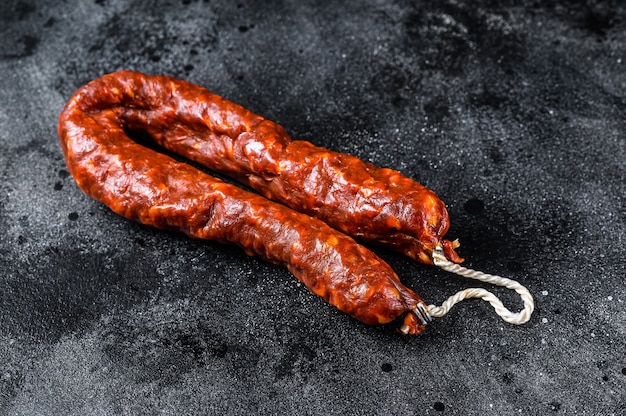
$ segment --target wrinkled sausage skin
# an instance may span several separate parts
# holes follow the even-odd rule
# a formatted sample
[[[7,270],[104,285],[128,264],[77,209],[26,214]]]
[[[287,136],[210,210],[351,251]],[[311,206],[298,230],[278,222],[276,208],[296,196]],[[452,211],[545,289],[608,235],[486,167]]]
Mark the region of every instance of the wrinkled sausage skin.
[[[132,112],[129,121],[127,111],[109,104],[127,94],[152,95],[150,91],[129,89],[122,85],[97,84],[97,92],[92,87],[78,90],[69,101],[59,118],[58,132],[69,171],[80,188],[94,199],[103,203],[122,216],[157,228],[181,231],[192,237],[237,244],[248,253],[285,266],[310,290],[341,310],[368,324],[385,324],[404,314],[411,333],[420,333],[425,328],[415,317],[415,308],[423,303],[419,296],[401,284],[397,276],[388,264],[350,237],[332,228],[322,221],[215,178],[194,167],[144,146],[128,137],[128,128],[154,131],[148,124],[142,125]],[[222,127],[228,131],[230,125],[222,120]],[[144,87],[162,88],[153,82]],[[140,98],[136,105],[142,105]]]
[[[162,76],[151,76],[129,71],[120,71],[94,80],[82,89],[80,94],[90,108],[113,110],[126,124],[127,128],[145,130],[162,146],[214,170],[233,177],[271,199],[318,218],[335,228],[357,238],[385,245],[421,262],[432,264],[431,254],[434,247],[441,243],[449,260],[457,262],[463,261],[454,251],[455,244],[443,239],[449,227],[449,218],[445,205],[431,190],[391,169],[377,167],[352,156],[317,147],[306,141],[292,140],[281,126],[191,83]],[[110,92],[103,98],[100,93],[104,90]]]

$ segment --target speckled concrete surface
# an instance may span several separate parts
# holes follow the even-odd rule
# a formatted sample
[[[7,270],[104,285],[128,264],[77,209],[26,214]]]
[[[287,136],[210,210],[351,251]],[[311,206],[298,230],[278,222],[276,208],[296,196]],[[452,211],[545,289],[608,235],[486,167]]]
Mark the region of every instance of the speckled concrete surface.
[[[626,7],[619,1],[560,2],[556,1],[371,1],[359,2],[309,1],[66,1],[4,0],[0,12],[0,415],[226,414],[457,415],[622,415],[626,413],[626,285],[625,281],[626,175]],[[448,205],[453,224],[449,236],[461,239],[460,253],[471,267],[516,278],[534,292],[537,309],[530,323],[517,328],[503,323],[483,301],[463,302],[417,338],[402,338],[390,327],[368,328],[308,293],[286,270],[247,256],[235,247],[196,241],[129,222],[83,195],[68,175],[56,136],[57,116],[72,92],[90,79],[123,68],[180,77],[202,85],[283,125],[293,136],[399,170],[435,190]],[[378,249],[405,281],[429,302],[436,303],[469,284],[457,277]],[[522,306],[513,294],[495,290],[513,310]]]

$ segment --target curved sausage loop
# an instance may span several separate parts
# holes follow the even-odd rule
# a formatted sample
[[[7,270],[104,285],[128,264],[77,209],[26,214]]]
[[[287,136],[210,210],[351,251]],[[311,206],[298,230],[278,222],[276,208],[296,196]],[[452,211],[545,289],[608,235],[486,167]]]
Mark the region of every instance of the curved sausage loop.
[[[138,121],[132,112],[145,96],[151,96],[149,91],[139,91],[136,100],[117,103],[115,98],[123,95],[119,87],[108,87],[96,81],[78,90],[68,102],[59,117],[58,133],[69,171],[81,190],[122,216],[156,228],[181,231],[191,237],[240,245],[247,253],[287,267],[309,290],[344,312],[369,325],[386,324],[404,316],[405,333],[418,334],[426,328],[423,311],[426,307],[420,296],[402,284],[393,269],[377,255],[322,221],[220,180],[194,167],[151,149],[133,140],[128,133],[139,130],[145,133],[153,126],[149,119]],[[167,108],[171,103],[167,101],[160,107]]]
[[[454,265],[462,260],[454,250],[459,244],[443,239],[449,227],[449,218],[444,203],[431,191],[396,171],[376,167],[353,156],[330,151],[304,141],[292,140],[282,127],[196,85],[167,77],[120,71],[94,80],[76,92],[60,115],[58,130],[69,171],[83,191],[125,217],[159,228],[179,230],[193,237],[237,244],[247,252],[285,266],[313,292],[341,310],[368,324],[384,324],[404,315],[404,321],[399,331],[405,334],[419,334],[432,317],[443,316],[454,303],[469,297],[480,297],[490,302],[508,323],[525,323],[533,310],[532,296],[517,282]],[[432,264],[461,275],[515,289],[524,298],[525,308],[520,314],[511,314],[493,294],[481,289],[469,289],[454,296],[440,307],[426,306],[418,295],[401,284],[395,272],[380,258],[343,233],[385,245],[424,263]],[[127,134],[140,130],[168,150],[241,181],[265,196],[253,194],[214,178],[199,170],[134,142]]]

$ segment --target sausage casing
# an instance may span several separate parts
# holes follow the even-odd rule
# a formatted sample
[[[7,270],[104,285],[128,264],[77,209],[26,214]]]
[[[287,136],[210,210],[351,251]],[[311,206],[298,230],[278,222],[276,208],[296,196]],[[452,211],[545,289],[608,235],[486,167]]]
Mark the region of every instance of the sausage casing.
[[[400,283],[398,277],[388,264],[350,237],[334,229],[322,221],[215,178],[194,167],[142,145],[129,137],[129,130],[142,129],[157,137],[154,125],[162,125],[166,120],[153,120],[158,114],[147,112],[150,116],[142,121],[138,117],[139,112],[109,104],[132,94],[154,97],[150,90],[137,90],[134,82],[111,85],[99,81],[95,84],[78,90],[69,101],[59,118],[58,132],[69,171],[81,189],[119,214],[136,221],[163,229],[179,230],[192,237],[238,244],[248,253],[285,266],[310,290],[341,310],[368,324],[385,324],[404,314],[410,333],[420,333],[425,326],[416,318],[416,308],[425,305],[418,295]],[[136,103],[137,110],[146,104],[139,97]],[[143,88],[155,88],[156,83],[150,82]],[[226,119],[221,125],[227,130],[230,123]],[[160,83],[175,82],[161,77]]]

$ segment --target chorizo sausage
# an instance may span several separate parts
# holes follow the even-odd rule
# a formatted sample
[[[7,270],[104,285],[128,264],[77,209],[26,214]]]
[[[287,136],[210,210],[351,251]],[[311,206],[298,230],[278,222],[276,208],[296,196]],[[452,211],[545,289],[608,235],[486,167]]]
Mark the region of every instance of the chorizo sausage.
[[[59,118],[58,132],[68,168],[81,190],[124,217],[162,229],[180,230],[191,237],[238,244],[248,253],[285,266],[310,290],[341,310],[368,324],[385,324],[404,315],[403,333],[417,334],[423,331],[427,315],[426,306],[418,295],[401,284],[396,274],[387,263],[350,237],[334,229],[322,221],[215,178],[192,166],[142,145],[130,138],[128,128],[152,130],[150,117],[142,125],[136,113],[109,104],[135,93],[139,97],[154,97],[151,88],[161,89],[168,81],[162,78],[142,85],[139,90],[129,73],[104,79],[115,82],[109,83],[100,81],[76,92],[66,105]],[[222,119],[221,128],[226,129],[235,124]],[[138,98],[136,109],[146,105],[145,98]],[[227,112],[233,119],[235,113]],[[172,88],[174,96],[178,88]]]
[[[455,262],[463,261],[454,250],[458,244],[442,239],[449,227],[449,218],[445,205],[433,191],[391,169],[377,167],[352,156],[318,147],[306,141],[292,140],[281,126],[220,97],[197,85],[164,76],[151,76],[129,71],[120,71],[94,80],[80,90],[79,95],[86,105],[99,110],[110,109],[122,119],[128,129],[142,129],[163,147],[214,170],[235,178],[271,199],[318,218],[340,231],[363,240],[385,245],[421,262],[432,264],[432,253],[435,247],[442,245],[448,259]],[[100,91],[109,91],[104,97]]]

